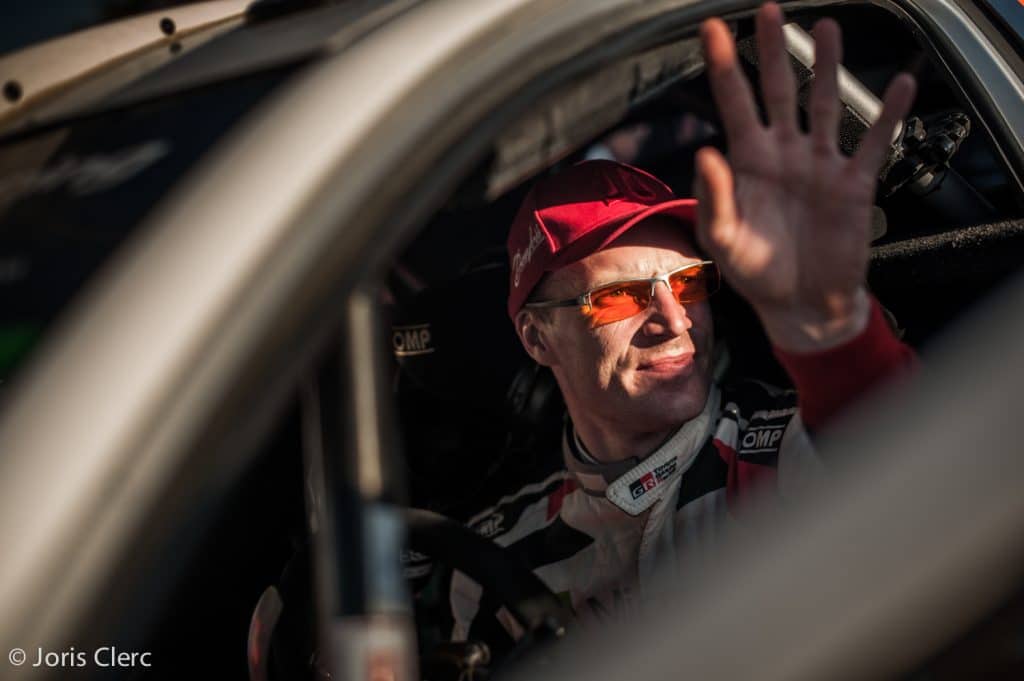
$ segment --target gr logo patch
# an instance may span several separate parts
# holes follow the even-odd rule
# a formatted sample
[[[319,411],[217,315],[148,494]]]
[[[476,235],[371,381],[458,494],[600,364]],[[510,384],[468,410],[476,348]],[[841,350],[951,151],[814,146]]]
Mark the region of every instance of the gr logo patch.
[[[632,498],[636,499],[643,495],[671,476],[677,470],[677,459],[672,459],[649,472],[632,484],[629,487]]]
[[[656,487],[658,483],[653,473],[654,472],[649,472],[632,484],[630,486],[631,495],[633,499],[637,499],[648,491]]]

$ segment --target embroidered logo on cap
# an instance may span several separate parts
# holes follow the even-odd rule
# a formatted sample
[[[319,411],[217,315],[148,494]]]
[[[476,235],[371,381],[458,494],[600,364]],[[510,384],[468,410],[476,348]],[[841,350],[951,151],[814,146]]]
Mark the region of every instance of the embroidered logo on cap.
[[[525,248],[515,253],[512,258],[513,284],[516,288],[519,286],[522,273],[531,260],[535,251],[544,242],[544,237],[535,221],[530,228],[529,234],[530,238]]]

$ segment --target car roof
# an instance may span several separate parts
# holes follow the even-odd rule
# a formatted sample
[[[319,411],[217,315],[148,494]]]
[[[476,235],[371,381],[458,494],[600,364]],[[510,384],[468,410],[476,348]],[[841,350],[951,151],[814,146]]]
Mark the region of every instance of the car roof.
[[[356,40],[400,14],[419,0],[365,0],[313,7],[306,3],[261,3],[248,0],[215,0],[177,7],[110,22],[40,43],[0,57],[0,73],[4,74],[4,96],[0,101],[0,136],[85,113],[110,110],[181,91],[341,51]]]

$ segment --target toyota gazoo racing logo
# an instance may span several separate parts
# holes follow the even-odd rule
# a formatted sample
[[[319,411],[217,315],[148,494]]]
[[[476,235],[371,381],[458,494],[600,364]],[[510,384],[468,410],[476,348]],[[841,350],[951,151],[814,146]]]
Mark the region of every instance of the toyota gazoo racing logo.
[[[667,479],[676,471],[677,463],[676,458],[648,472],[629,487],[631,496],[634,500],[645,494],[656,487]]]
[[[658,483],[653,473],[649,472],[632,484],[630,486],[630,491],[633,499],[637,499],[648,491],[656,487]]]

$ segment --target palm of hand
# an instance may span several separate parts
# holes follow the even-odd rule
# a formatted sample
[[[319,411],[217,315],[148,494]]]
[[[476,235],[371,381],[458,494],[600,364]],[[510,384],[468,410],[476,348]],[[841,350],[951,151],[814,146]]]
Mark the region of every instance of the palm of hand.
[[[727,276],[747,299],[763,306],[780,306],[799,299],[806,304],[827,305],[827,299],[855,290],[864,281],[868,252],[871,197],[873,187],[851,177],[841,156],[819,156],[810,150],[806,140],[798,138],[779,142],[768,131],[764,143],[750,146],[729,155],[735,181],[735,214],[730,247],[721,265]]]
[[[885,156],[895,124],[907,115],[915,86],[909,76],[897,76],[887,90],[881,115],[864,137],[856,154],[848,159],[837,148],[839,109],[837,78],[840,47],[839,26],[827,19],[817,25],[815,78],[809,101],[810,131],[805,134],[797,128],[795,81],[784,46],[781,10],[769,3],[757,15],[757,35],[762,88],[769,124],[761,124],[749,84],[739,66],[732,36],[721,20],[706,21],[702,34],[712,88],[730,148],[728,161],[716,150],[707,147],[697,154],[698,237],[732,286],[753,305],[776,345],[808,349],[801,336],[809,328],[824,341],[822,328],[852,329],[850,315],[866,316],[867,298],[864,285],[869,253],[870,222],[877,172]],[[800,328],[795,336],[786,329]]]

